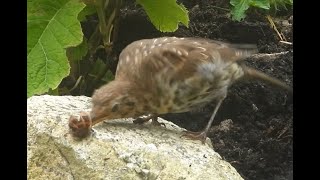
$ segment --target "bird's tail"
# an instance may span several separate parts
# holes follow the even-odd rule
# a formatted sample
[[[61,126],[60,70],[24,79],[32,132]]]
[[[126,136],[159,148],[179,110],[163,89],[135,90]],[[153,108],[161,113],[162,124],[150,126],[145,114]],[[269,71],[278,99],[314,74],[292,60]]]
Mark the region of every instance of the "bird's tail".
[[[258,53],[258,49],[256,45],[252,44],[228,44],[229,51],[228,49],[227,53],[228,51],[228,56],[227,56],[229,60],[234,61],[239,61],[243,60],[252,55]],[[222,54],[222,57],[224,52],[223,51],[219,53]]]
[[[265,82],[272,85],[286,90],[290,93],[292,94],[293,92],[293,88],[289,86],[283,82],[262,72],[258,70],[242,65],[242,67],[244,71],[244,77],[255,79]]]
[[[257,45],[253,44],[229,44],[229,48],[231,48],[238,51],[243,53],[246,54],[248,55],[246,56],[250,56],[250,55],[258,53],[258,50]]]

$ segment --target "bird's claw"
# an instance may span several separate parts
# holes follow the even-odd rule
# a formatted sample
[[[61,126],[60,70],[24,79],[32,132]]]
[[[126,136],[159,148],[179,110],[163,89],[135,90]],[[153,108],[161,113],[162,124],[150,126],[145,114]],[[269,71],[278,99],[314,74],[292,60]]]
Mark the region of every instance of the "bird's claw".
[[[152,125],[157,126],[162,126],[166,127],[165,123],[160,123],[157,119],[157,117],[146,117],[144,118],[140,117],[136,119],[133,121],[133,123],[142,125],[143,124],[150,120],[151,118],[152,120]]]
[[[187,131],[183,131],[183,133],[181,137],[185,137],[189,139],[196,140],[200,140],[204,145],[207,137],[206,132],[202,131],[198,132]]]

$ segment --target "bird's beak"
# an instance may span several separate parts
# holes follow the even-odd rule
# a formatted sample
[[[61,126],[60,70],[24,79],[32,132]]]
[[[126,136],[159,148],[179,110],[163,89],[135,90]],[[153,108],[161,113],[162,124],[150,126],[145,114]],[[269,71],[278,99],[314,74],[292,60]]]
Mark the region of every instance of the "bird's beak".
[[[92,122],[92,125],[94,125],[98,123],[107,119],[107,115],[103,113],[94,111],[91,111],[90,114],[90,118]]]

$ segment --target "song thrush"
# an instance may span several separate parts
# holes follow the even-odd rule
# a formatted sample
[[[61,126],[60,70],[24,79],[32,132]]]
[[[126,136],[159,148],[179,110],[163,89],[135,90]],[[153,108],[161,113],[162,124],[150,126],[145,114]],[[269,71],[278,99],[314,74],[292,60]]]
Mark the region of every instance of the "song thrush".
[[[157,120],[158,115],[169,113],[175,113],[186,112],[204,105],[215,100],[216,106],[208,123],[204,130],[200,132],[193,132],[187,131],[185,136],[194,139],[198,139],[204,142],[208,131],[221,104],[227,95],[228,88],[235,82],[244,77],[252,77],[272,84],[291,91],[293,90],[282,82],[259,71],[240,64],[239,61],[257,52],[256,46],[249,44],[234,44],[200,38],[189,38],[163,37],[162,38],[146,39],[133,42],[129,45],[121,52],[114,80],[95,91],[92,97],[92,101],[93,105],[90,114],[92,125],[86,122],[87,126],[83,126],[83,122],[76,121],[74,118],[70,118],[69,126],[75,134],[82,132],[88,133],[87,129],[93,125],[105,120],[130,117],[138,119],[134,122],[142,123],[151,119],[154,124],[160,124]],[[149,115],[144,118],[138,118],[143,115]]]

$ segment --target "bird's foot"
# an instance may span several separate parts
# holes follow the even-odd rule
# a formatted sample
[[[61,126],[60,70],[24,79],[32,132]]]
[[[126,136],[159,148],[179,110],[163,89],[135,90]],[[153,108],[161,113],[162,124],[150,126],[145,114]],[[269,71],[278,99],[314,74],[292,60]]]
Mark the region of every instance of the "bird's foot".
[[[182,137],[185,137],[189,139],[196,140],[200,140],[204,145],[207,137],[207,133],[204,131],[197,132],[187,131],[183,131],[184,135],[183,133]]]
[[[158,126],[162,126],[162,124],[165,128],[165,124],[163,123],[158,122],[157,118],[158,119],[157,115],[156,117],[152,116],[148,116],[146,117],[140,117],[134,120],[133,123],[142,125],[143,124],[147,122],[151,119],[152,119],[152,125]]]
[[[152,119],[152,124],[155,126],[162,126],[166,127],[165,123],[161,123],[158,121],[158,117],[156,117]]]
[[[134,120],[133,121],[134,124],[138,124],[141,125],[149,121],[151,118],[147,117],[141,117],[137,118]]]

